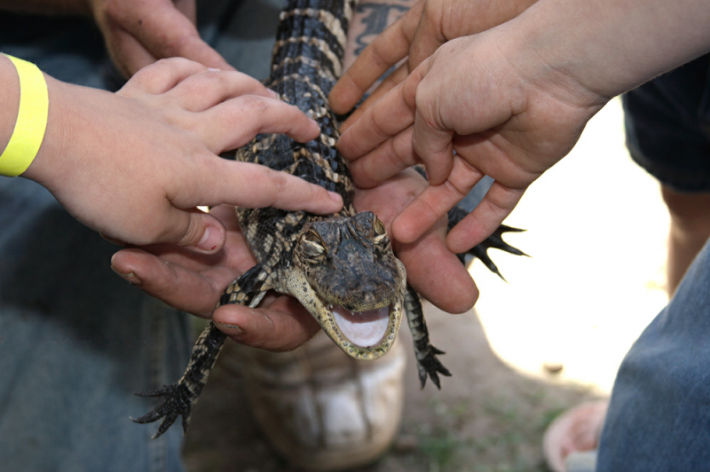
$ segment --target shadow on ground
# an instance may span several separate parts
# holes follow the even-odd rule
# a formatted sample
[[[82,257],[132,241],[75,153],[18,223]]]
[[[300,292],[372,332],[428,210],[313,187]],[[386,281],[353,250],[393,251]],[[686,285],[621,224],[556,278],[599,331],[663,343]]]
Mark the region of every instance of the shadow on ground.
[[[419,388],[409,334],[405,328],[401,331],[408,353],[404,418],[399,435],[390,451],[375,464],[353,470],[359,472],[436,472],[440,471],[511,472],[546,472],[540,445],[545,428],[555,416],[565,409],[596,397],[587,388],[558,384],[524,376],[508,367],[492,352],[480,322],[474,311],[461,315],[447,315],[428,304],[426,311],[433,344],[447,351],[443,359],[454,376],[443,379],[441,392],[429,384],[422,392]],[[218,362],[196,408],[184,452],[189,472],[284,472],[294,470],[272,452],[258,430],[251,414],[233,347],[228,346]]]

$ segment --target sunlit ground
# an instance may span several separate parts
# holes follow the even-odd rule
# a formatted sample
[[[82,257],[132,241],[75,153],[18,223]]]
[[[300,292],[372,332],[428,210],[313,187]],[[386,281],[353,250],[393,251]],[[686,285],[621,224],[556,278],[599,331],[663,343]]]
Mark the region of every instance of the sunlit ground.
[[[630,159],[624,145],[623,118],[620,100],[616,99],[605,107],[589,124],[581,140],[571,154],[533,184],[506,223],[529,231],[508,236],[507,240],[533,257],[519,258],[490,251],[508,283],[490,277],[481,263],[475,263],[471,270],[481,292],[477,309],[494,351],[513,367],[530,374],[595,386],[602,392],[610,392],[617,369],[624,355],[644,328],[666,304],[664,268],[668,219],[657,182]],[[559,374],[549,375],[544,365],[560,364],[563,368]]]

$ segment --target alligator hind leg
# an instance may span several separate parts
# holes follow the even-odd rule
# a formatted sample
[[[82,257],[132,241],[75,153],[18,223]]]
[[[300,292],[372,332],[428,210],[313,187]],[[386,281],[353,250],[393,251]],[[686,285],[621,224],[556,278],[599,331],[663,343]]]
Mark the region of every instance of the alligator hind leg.
[[[204,330],[196,342],[189,362],[185,372],[179,381],[171,385],[166,385],[158,390],[135,394],[144,397],[164,397],[161,403],[148,413],[136,419],[131,419],[137,423],[150,423],[164,418],[153,438],[157,438],[167,431],[180,415],[182,418],[183,433],[186,433],[189,426],[191,413],[207,381],[210,372],[214,365],[227,336],[211,322],[209,326]],[[258,264],[231,283],[223,295],[218,306],[226,304],[240,304],[252,307],[258,305],[269,287],[264,282],[267,278],[261,266]]]
[[[436,355],[442,355],[445,353],[430,344],[428,330],[426,324],[420,299],[417,293],[411,286],[407,285],[407,290],[405,296],[405,309],[414,344],[415,353],[417,360],[418,373],[422,389],[425,385],[428,376],[440,390],[440,385],[439,374],[446,376],[452,376],[447,368],[443,366]]]

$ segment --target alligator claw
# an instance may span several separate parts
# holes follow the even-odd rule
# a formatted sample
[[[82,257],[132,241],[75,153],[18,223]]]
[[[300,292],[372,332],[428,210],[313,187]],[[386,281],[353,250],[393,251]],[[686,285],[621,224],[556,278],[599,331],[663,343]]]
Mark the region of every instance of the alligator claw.
[[[136,393],[137,396],[146,397],[165,397],[163,401],[146,414],[138,418],[131,418],[131,420],[137,423],[144,424],[154,422],[164,417],[164,419],[153,438],[154,439],[159,437],[168,430],[180,415],[182,415],[182,422],[183,432],[186,433],[189,425],[191,411],[193,403],[190,392],[184,385],[179,384],[166,385],[158,390],[140,393]]]
[[[450,371],[445,367],[443,365],[436,356],[445,354],[445,352],[438,349],[430,345],[426,355],[422,358],[418,360],[418,371],[421,388],[424,388],[428,377],[429,377],[439,390],[441,388],[439,378],[439,374],[446,376],[451,376]]]
[[[502,279],[505,280],[496,265],[487,253],[487,249],[494,248],[507,252],[514,255],[527,256],[524,252],[510,245],[502,239],[502,234],[509,232],[524,232],[525,230],[512,227],[505,225],[500,225],[495,232],[482,242],[465,253],[458,254],[459,259],[465,264],[465,255],[469,254],[476,258],[480,259],[489,270],[497,275]]]

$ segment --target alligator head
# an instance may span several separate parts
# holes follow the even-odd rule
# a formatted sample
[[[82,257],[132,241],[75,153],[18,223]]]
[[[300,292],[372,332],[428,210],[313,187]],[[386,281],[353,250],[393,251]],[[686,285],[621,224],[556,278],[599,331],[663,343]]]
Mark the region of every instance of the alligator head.
[[[402,263],[395,257],[383,223],[373,212],[361,212],[354,216],[338,217],[306,223],[300,234],[293,251],[293,263],[286,282],[287,291],[299,300],[320,324],[322,328],[345,352],[354,357],[364,359],[375,359],[386,353],[393,344],[402,319],[406,286],[406,272]]]

